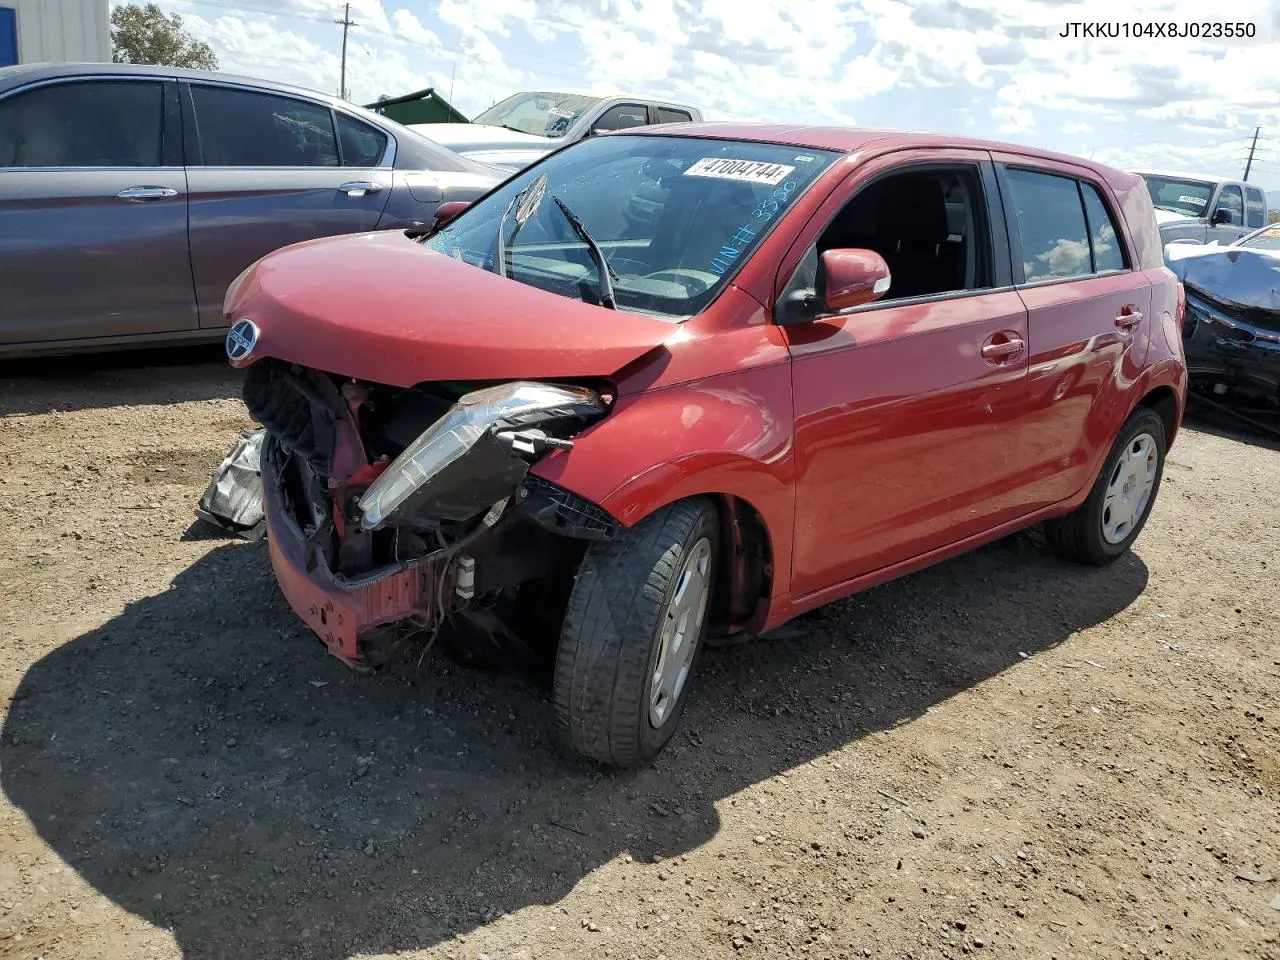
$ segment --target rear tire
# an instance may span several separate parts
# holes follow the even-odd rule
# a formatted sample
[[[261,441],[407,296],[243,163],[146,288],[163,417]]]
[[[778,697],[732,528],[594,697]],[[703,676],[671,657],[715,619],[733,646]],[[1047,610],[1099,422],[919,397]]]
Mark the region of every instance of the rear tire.
[[[1145,525],[1160,488],[1166,451],[1165,423],[1156,411],[1147,407],[1139,407],[1122,427],[1088,498],[1072,514],[1045,522],[1046,537],[1051,547],[1066,559],[1098,566],[1108,565],[1128,551]]]
[[[609,541],[593,544],[586,552],[568,602],[560,639],[554,681],[554,698],[560,732],[572,750],[599,761],[628,768],[655,758],[677,729],[703,643],[718,558],[719,527],[715,505],[702,497],[667,506]]]

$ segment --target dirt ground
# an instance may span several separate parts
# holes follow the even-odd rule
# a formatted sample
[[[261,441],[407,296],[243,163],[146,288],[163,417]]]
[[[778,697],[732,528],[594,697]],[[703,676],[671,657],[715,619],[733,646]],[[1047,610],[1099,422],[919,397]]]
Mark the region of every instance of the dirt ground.
[[[28,958],[620,958],[813,957],[1280,958],[1280,454],[1273,445],[1191,425],[1175,445],[1155,514],[1132,554],[1105,571],[1063,565],[1032,531],[826,609],[786,637],[707,656],[678,738],[650,769],[608,773],[564,753],[554,741],[548,690],[527,677],[462,669],[433,652],[368,678],[351,674],[299,625],[277,592],[263,546],[226,540],[194,521],[192,506],[245,419],[236,376],[212,352],[0,367],[0,786],[0,956]]]

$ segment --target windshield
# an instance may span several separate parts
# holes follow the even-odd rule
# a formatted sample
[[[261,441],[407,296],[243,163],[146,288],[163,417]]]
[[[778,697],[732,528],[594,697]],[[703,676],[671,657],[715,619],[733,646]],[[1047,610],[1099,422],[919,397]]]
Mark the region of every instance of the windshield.
[[[505,183],[424,242],[430,248],[538,288],[593,303],[601,303],[600,269],[590,245],[575,229],[563,206],[581,221],[613,273],[611,287],[617,307],[681,320],[698,312],[717,295],[738,263],[745,262],[772,224],[781,218],[797,197],[840,155],[833,152],[760,143],[672,137],[610,135],[592,138],[556,154]]]
[[[1154,206],[1158,208],[1197,217],[1205,216],[1214,188],[1214,184],[1201,181],[1169,178],[1151,175],[1143,175]]]
[[[1280,251],[1280,224],[1266,227],[1250,236],[1244,238],[1238,242],[1236,246],[1268,250]]]
[[[580,117],[601,100],[597,97],[559,93],[529,92],[514,95],[486,110],[474,119],[472,123],[502,126],[532,135],[555,139],[562,138]]]

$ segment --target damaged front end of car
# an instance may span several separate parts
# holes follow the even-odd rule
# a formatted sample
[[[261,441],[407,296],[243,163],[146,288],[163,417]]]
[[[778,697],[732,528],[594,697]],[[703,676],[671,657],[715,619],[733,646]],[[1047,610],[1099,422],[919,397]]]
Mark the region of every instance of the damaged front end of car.
[[[556,383],[528,380],[494,384],[431,382],[405,389],[347,378],[267,357],[247,368],[243,396],[251,414],[266,428],[262,459],[263,496],[272,564],[288,603],[336,656],[357,669],[375,665],[385,657],[388,633],[436,632],[446,621],[460,619],[518,633],[529,596],[543,606],[572,575],[588,540],[610,538],[619,523],[599,507],[528,472],[537,459],[573,446],[573,437],[607,414],[613,397],[606,383]]]

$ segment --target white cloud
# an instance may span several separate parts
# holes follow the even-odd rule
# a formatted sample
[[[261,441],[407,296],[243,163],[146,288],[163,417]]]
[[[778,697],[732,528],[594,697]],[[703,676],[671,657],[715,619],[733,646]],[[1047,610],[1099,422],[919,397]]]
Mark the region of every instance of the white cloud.
[[[354,0],[347,83],[358,101],[435,85],[470,115],[518,89],[587,87],[637,90],[699,103],[710,117],[835,122],[957,130],[1042,144],[1052,148],[1121,159],[1163,153],[1166,163],[1201,161],[1212,172],[1235,172],[1252,127],[1280,128],[1280,59],[1274,46],[1156,38],[1084,39],[1059,37],[1064,24],[1075,21],[1205,21],[1204,0],[1142,0],[1121,10],[1110,0],[626,0]],[[340,36],[334,0],[227,0],[223,3],[159,0],[188,17],[188,27],[211,43],[227,69],[336,90]],[[1270,36],[1268,0],[1233,0],[1231,20],[1256,20]]]

